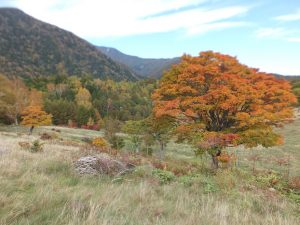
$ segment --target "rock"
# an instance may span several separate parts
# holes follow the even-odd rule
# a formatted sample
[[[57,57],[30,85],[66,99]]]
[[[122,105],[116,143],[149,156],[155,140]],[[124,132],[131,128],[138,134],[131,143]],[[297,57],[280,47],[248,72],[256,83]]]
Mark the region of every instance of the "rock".
[[[106,154],[99,154],[101,155],[91,156],[82,157],[77,161],[76,161],[74,165],[75,167],[75,171],[80,174],[87,174],[98,175],[103,174],[116,176],[117,175],[121,175],[129,171],[129,169],[125,164],[120,161],[116,160],[112,158]]]
[[[269,188],[269,191],[271,192],[275,192],[277,191],[273,188]]]

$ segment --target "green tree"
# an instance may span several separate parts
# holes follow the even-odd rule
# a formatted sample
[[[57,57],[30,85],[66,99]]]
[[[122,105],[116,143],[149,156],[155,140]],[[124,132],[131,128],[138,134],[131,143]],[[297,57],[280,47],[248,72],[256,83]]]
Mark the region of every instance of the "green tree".
[[[81,125],[85,125],[87,124],[90,117],[93,118],[94,118],[94,110],[89,108],[87,108],[84,106],[81,105],[77,107],[76,112],[76,121],[79,127],[83,126]]]
[[[133,146],[135,152],[138,153],[140,152],[140,148],[143,140],[143,136],[145,132],[145,126],[144,121],[126,121],[122,128],[122,131],[127,134],[129,135],[129,139]]]
[[[53,123],[57,125],[67,125],[69,120],[74,120],[74,119],[76,115],[76,107],[75,103],[67,101],[68,100],[59,99],[61,100],[48,101],[50,100],[45,101],[44,104],[44,108],[46,112],[53,115]]]

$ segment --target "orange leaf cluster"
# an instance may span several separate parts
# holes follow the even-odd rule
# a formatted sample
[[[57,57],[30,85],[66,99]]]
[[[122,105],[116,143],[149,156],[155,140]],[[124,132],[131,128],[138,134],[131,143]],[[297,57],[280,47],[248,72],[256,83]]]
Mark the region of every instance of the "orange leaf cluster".
[[[40,106],[28,106],[30,107],[26,107],[24,111],[22,113],[22,120],[21,124],[27,126],[36,126],[51,125],[52,121],[52,115],[47,114],[45,111],[44,112]]]
[[[228,154],[228,153],[224,151],[219,155],[221,156],[217,156],[217,160],[222,163],[231,163],[235,161],[236,161],[237,158],[236,158],[235,154],[231,153],[232,154]]]
[[[193,57],[188,55],[184,55],[181,62],[166,72],[161,80],[159,87],[152,96],[154,104],[153,113],[158,118],[165,116],[187,120],[191,123],[200,123],[205,125],[205,130],[209,132],[239,133],[250,129],[255,130],[261,129],[285,122],[293,117],[293,106],[296,102],[296,97],[292,94],[290,83],[284,80],[277,79],[272,75],[260,72],[256,69],[250,68],[242,64],[234,57],[209,51],[200,53],[199,57]],[[254,141],[258,144],[260,140]]]

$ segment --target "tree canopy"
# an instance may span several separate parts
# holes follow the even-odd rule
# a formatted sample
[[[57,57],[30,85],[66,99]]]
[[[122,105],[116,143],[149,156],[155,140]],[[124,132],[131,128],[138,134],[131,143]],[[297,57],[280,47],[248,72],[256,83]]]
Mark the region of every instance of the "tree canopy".
[[[36,126],[51,125],[52,121],[52,116],[50,113],[50,115],[45,112],[45,110],[44,112],[40,106],[29,106],[25,108],[25,109],[22,113],[22,123],[20,124],[27,126]]]
[[[154,107],[153,111],[156,118],[168,116],[177,120],[177,130],[185,133],[185,137],[189,137],[201,133],[200,138],[203,145],[203,141],[209,142],[212,136],[218,137],[219,142],[213,146],[225,146],[234,142],[246,145],[250,147],[255,146],[260,144],[267,147],[278,144],[282,141],[281,136],[274,133],[273,125],[282,124],[293,117],[293,110],[292,106],[296,103],[296,97],[292,94],[290,83],[284,80],[277,79],[271,75],[249,67],[240,63],[235,57],[209,51],[200,53],[196,58],[189,55],[184,55],[181,62],[166,72],[161,80],[159,87],[153,94]]]

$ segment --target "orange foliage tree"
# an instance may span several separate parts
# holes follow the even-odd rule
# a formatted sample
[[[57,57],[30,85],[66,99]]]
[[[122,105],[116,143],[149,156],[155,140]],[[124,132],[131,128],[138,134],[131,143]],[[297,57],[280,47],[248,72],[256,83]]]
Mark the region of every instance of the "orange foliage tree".
[[[46,112],[42,110],[41,106],[29,106],[25,108],[25,109],[22,113],[22,120],[21,124],[26,126],[30,126],[32,127],[30,131],[32,132],[33,128],[37,126],[50,125],[51,125],[52,121],[52,116],[51,114],[47,114]]]
[[[200,150],[206,150],[211,154],[213,161],[213,165],[217,167],[217,158],[221,153],[222,148],[235,144],[243,144],[248,147],[253,147],[260,144],[267,147],[282,143],[282,139],[280,135],[274,133],[273,128],[274,125],[282,124],[293,118],[293,104],[296,103],[296,97],[292,94],[290,84],[284,80],[277,79],[272,75],[260,72],[256,69],[250,68],[242,64],[234,57],[209,51],[200,53],[198,57],[193,57],[188,55],[184,55],[180,63],[174,66],[168,71],[164,75],[161,80],[159,88],[154,92],[153,97],[154,106],[153,111],[155,117],[159,118],[167,116],[177,120],[177,133],[181,140],[189,139],[195,141],[195,143]]]

